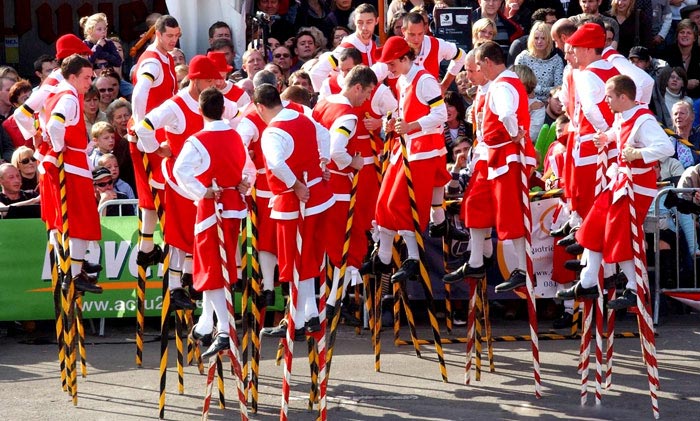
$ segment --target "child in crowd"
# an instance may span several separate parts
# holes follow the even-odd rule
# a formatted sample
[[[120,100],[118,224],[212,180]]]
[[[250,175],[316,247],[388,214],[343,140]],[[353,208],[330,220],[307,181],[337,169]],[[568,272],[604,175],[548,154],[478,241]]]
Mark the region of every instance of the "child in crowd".
[[[80,18],[80,25],[84,33],[84,42],[93,52],[89,59],[94,66],[97,59],[107,60],[111,67],[120,67],[122,63],[122,59],[113,41],[107,38],[108,28],[107,16],[103,13],[97,13],[87,17]]]
[[[89,161],[92,168],[98,167],[98,159],[105,154],[110,153],[113,151],[115,144],[115,130],[113,126],[106,122],[97,122],[92,127],[90,135],[95,147],[89,155]]]
[[[115,156],[111,153],[106,153],[97,160],[96,167],[100,166],[109,170],[111,174],[115,191],[122,193],[129,199],[134,199],[135,195],[133,189],[129,185],[129,184],[119,178],[120,172],[118,162]]]

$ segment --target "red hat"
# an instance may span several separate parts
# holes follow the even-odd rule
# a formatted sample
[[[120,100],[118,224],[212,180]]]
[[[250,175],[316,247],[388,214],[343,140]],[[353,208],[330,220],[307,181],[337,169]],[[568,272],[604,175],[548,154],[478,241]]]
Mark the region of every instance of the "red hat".
[[[404,38],[399,36],[393,36],[388,39],[385,44],[381,49],[381,56],[377,61],[387,63],[396,59],[400,58],[410,51],[410,47]]]
[[[216,68],[220,72],[225,72],[227,73],[233,70],[233,66],[229,65],[226,60],[224,53],[219,51],[211,51],[207,53],[207,57],[213,62]]]
[[[60,37],[56,42],[56,59],[61,60],[73,54],[88,55],[92,55],[92,50],[81,40],[75,34],[67,34]]]
[[[599,24],[591,23],[586,23],[578,28],[573,35],[566,39],[566,42],[573,47],[596,48],[605,48],[606,36],[605,31]]]
[[[201,79],[223,79],[216,66],[211,59],[203,55],[198,55],[193,57],[189,64],[188,77],[190,80]]]

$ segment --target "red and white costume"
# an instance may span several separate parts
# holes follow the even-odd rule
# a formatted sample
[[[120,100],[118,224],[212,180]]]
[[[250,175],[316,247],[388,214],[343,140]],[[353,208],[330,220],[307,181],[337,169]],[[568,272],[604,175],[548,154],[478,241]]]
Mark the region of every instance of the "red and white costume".
[[[344,49],[352,47],[358,49],[362,56],[362,64],[372,67],[376,62],[378,57],[376,45],[373,40],[368,44],[364,44],[359,38],[355,32],[343,38],[341,44],[332,52],[323,53],[319,58],[318,62],[312,68],[309,72],[310,77],[314,91],[319,92],[323,82],[331,73],[337,69],[339,62],[338,56]]]
[[[529,136],[530,118],[528,108],[528,98],[524,87],[514,72],[505,69],[490,85],[485,101],[483,121],[483,134],[484,142],[488,148],[488,179],[493,180],[493,204],[495,212],[496,231],[500,240],[520,238],[525,235],[523,220],[519,215],[526,211],[522,206],[521,168],[520,155],[522,146],[513,142],[511,137],[517,134],[519,128],[525,131],[523,142],[527,166],[535,166],[534,149]]]
[[[614,141],[620,151],[627,145],[641,150],[642,158],[626,163],[618,156],[617,164],[610,167],[611,181],[604,192],[596,199],[594,206],[576,235],[577,240],[584,248],[603,253],[604,260],[610,264],[633,259],[632,236],[629,207],[629,198],[625,185],[627,168],[631,171],[634,194],[634,205],[636,212],[639,232],[642,232],[642,224],[653,200],[657,193],[654,165],[660,158],[674,155],[674,148],[669,139],[657,122],[654,116],[646,107],[638,106],[617,115],[613,126],[607,133],[609,141]]]
[[[251,103],[251,99],[247,92],[237,86],[232,82],[227,80],[226,85],[221,91],[225,98],[231,101],[236,104],[239,110],[243,110],[247,105]]]
[[[440,87],[435,78],[420,66],[413,65],[408,73],[398,78],[398,87],[401,94],[399,100],[399,115],[407,122],[418,122],[421,128],[405,135],[407,151],[413,177],[413,185],[421,230],[425,229],[429,220],[433,188],[443,187],[452,179],[447,171],[445,158],[446,152],[442,131],[447,114]],[[389,164],[378,197],[376,211],[376,221],[379,226],[388,230],[413,232],[414,228],[399,140],[393,139],[393,146]]]
[[[228,124],[221,120],[206,123],[202,130],[190,136],[184,144],[173,168],[173,173],[179,187],[196,200],[196,222],[193,229],[194,236],[193,249],[193,277],[194,287],[200,292],[224,287],[215,212],[214,200],[204,197],[214,178],[222,191],[219,201],[222,207],[223,230],[229,275],[236,273],[236,252],[241,219],[248,215],[244,197],[236,188],[245,177],[252,183],[255,178],[255,168],[239,136]],[[231,276],[230,281],[236,283],[236,277]]]
[[[288,282],[293,280],[293,270],[296,257],[300,252],[299,280],[308,280],[320,275],[326,247],[324,241],[318,241],[318,233],[326,233],[335,227],[327,226],[326,212],[333,204],[335,199],[328,183],[322,180],[321,159],[328,159],[330,154],[327,131],[307,117],[291,109],[282,109],[271,121],[262,134],[261,145],[265,159],[269,186],[273,194],[271,218],[277,219],[277,232],[280,282]],[[304,181],[303,173],[307,175],[306,185],[309,189],[309,199],[306,203],[303,223],[300,219],[299,210],[300,202],[292,188],[297,180]],[[300,224],[303,249],[297,251],[296,240],[296,233]]]
[[[165,183],[165,199],[168,204],[165,221],[165,242],[181,250],[191,253],[194,240],[193,228],[195,222],[196,210],[193,200],[177,183],[172,173],[173,166],[182,149],[185,142],[189,137],[203,128],[204,122],[198,107],[198,101],[192,97],[188,89],[183,89],[170,99],[149,112],[136,128],[136,132],[139,138],[139,142],[145,152],[151,153],[157,150],[160,144],[157,139],[158,133],[161,129],[165,131],[165,137],[173,155],[161,161],[161,170]],[[237,113],[237,108],[231,101],[225,101],[226,105],[224,118],[233,118]]]
[[[132,120],[138,124],[142,121],[146,114],[173,96],[177,91],[177,82],[173,57],[169,54],[158,51],[155,44],[151,44],[141,56],[133,71],[133,78],[134,90],[132,94]],[[152,174],[151,185],[149,185],[141,154],[136,144],[132,142],[129,146],[134,168],[136,187],[139,200],[139,207],[143,209],[155,210],[151,188],[153,186],[161,190],[165,187],[161,167],[162,158],[154,153],[148,153],[148,157]],[[165,140],[165,133],[162,129],[155,134],[159,143]]]
[[[566,184],[569,185],[571,196],[571,210],[576,212],[584,219],[592,207],[595,197],[598,148],[593,143],[593,138],[598,131],[604,131],[608,130],[613,121],[613,114],[605,100],[605,84],[607,80],[620,73],[610,63],[604,60],[597,60],[578,72],[575,83],[576,94],[578,101],[575,105],[573,120],[578,131],[572,149],[572,172],[571,177],[567,177]],[[617,151],[614,145],[608,145],[608,159],[615,158]]]
[[[70,229],[71,238],[89,241],[95,241],[101,239],[101,228],[94,193],[93,181],[86,151],[88,142],[82,104],[82,95],[78,95],[76,89],[65,80],[56,86],[56,92],[45,105],[46,114],[50,116],[46,128],[49,140],[52,146],[49,156],[58,157],[58,151],[62,151],[65,171],[66,198],[68,217],[71,222]],[[56,209],[60,210],[60,199],[57,195],[52,198],[57,201]],[[59,232],[63,232],[62,223],[55,221]],[[52,187],[58,193],[58,184]]]
[[[655,82],[653,78],[645,71],[638,67],[621,54],[611,47],[606,47],[603,51],[602,58],[608,61],[617,69],[620,74],[628,76],[633,80],[636,86],[636,95],[635,102],[642,104],[649,104],[652,96]]]

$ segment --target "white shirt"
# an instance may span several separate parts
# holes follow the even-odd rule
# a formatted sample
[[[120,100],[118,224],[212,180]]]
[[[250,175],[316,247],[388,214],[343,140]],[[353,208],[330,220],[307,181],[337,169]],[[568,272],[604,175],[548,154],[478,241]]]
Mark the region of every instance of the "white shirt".
[[[52,146],[55,151],[62,151],[65,146],[65,137],[66,127],[77,125],[80,121],[81,116],[80,107],[78,100],[77,91],[73,85],[64,80],[57,87],[56,92],[61,92],[65,90],[70,90],[74,95],[64,95],[59,99],[51,113],[51,116],[48,121],[46,127]],[[63,121],[57,116],[58,115],[63,116]]]

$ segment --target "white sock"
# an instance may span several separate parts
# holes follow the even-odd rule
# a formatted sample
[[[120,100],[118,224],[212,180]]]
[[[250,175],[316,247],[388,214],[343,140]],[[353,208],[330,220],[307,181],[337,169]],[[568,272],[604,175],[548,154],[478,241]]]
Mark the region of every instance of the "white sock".
[[[477,268],[483,266],[484,262],[483,261],[484,253],[485,237],[490,233],[490,229],[478,228],[469,228],[471,240],[470,242],[471,246],[471,253],[469,259],[469,266],[473,268]]]
[[[591,288],[598,285],[600,268],[602,264],[603,258],[602,253],[588,250],[589,249],[584,249],[582,261],[587,263],[586,264],[580,274],[581,284],[583,288]]]
[[[483,242],[483,256],[488,257],[494,256],[493,255],[493,244],[491,240],[491,229],[488,229],[488,233]]]
[[[297,296],[296,311],[294,317],[295,330],[305,326],[305,321],[309,319],[313,315],[307,315],[307,309],[309,301],[313,299],[313,307],[309,310],[315,310],[315,315],[318,315],[318,311],[315,307],[315,296],[314,279],[307,279],[299,281],[299,287]]]
[[[525,238],[521,237],[512,240],[514,247],[514,251],[517,257],[518,269],[526,271],[527,267],[527,256],[525,248]]]
[[[445,219],[445,212],[443,207],[444,195],[444,188],[440,187],[435,187],[432,192],[431,209],[430,219],[433,224],[438,224],[442,223]]]
[[[168,285],[170,290],[182,287],[181,282],[181,278],[183,266],[184,266],[186,253],[182,250],[172,246],[170,246],[169,250],[169,268]]]
[[[318,317],[319,315],[317,306],[316,301],[315,286],[313,278],[302,282],[300,288],[304,289],[304,295],[305,299],[304,304],[304,321],[307,321],[313,317]]]
[[[616,272],[616,265],[613,263],[603,263],[603,273],[604,278],[607,278],[613,276]]]
[[[202,295],[207,294],[217,318],[217,328],[218,334],[228,336],[229,332],[229,319],[224,288],[220,288],[214,290],[204,291]]]
[[[381,262],[385,264],[391,263],[394,237],[396,236],[396,231],[387,229],[380,227],[379,230],[379,245],[378,256]]]
[[[74,238],[70,238],[69,241],[70,252],[71,262],[71,276],[75,277],[80,274],[84,260],[88,245],[88,241],[81,239]]]
[[[152,251],[154,248],[153,234],[155,230],[156,225],[158,222],[157,212],[155,210],[141,209],[142,215],[142,222],[141,233],[146,235],[140,236],[140,240],[138,246],[138,251],[148,252]]]
[[[403,231],[399,233],[401,234],[407,249],[407,255],[408,253],[407,259],[420,260],[420,255],[416,237],[414,232],[410,231]]]
[[[332,285],[330,291],[326,300],[326,305],[335,306],[336,300],[336,296],[339,285],[340,279],[340,268],[334,268],[332,278]]]
[[[636,272],[634,262],[634,260],[628,260],[619,263],[620,268],[627,278],[626,288],[632,290],[636,292],[637,288],[636,277]]]
[[[564,308],[566,313],[573,314],[573,310],[574,300],[566,300],[563,302]],[[557,283],[556,287],[557,291],[562,291],[571,287],[573,283],[571,282],[565,284],[561,284]]]
[[[202,312],[196,324],[195,331],[199,334],[203,335],[212,333],[213,327],[213,318],[214,312],[210,296],[210,291],[203,291],[202,296]]]
[[[187,254],[185,255],[185,259],[183,267],[183,273],[190,274],[194,273],[193,272],[193,258],[192,254]]]
[[[263,283],[263,290],[274,290],[274,277],[275,267],[277,263],[277,259],[275,255],[269,252],[264,251],[260,251],[258,256]]]

